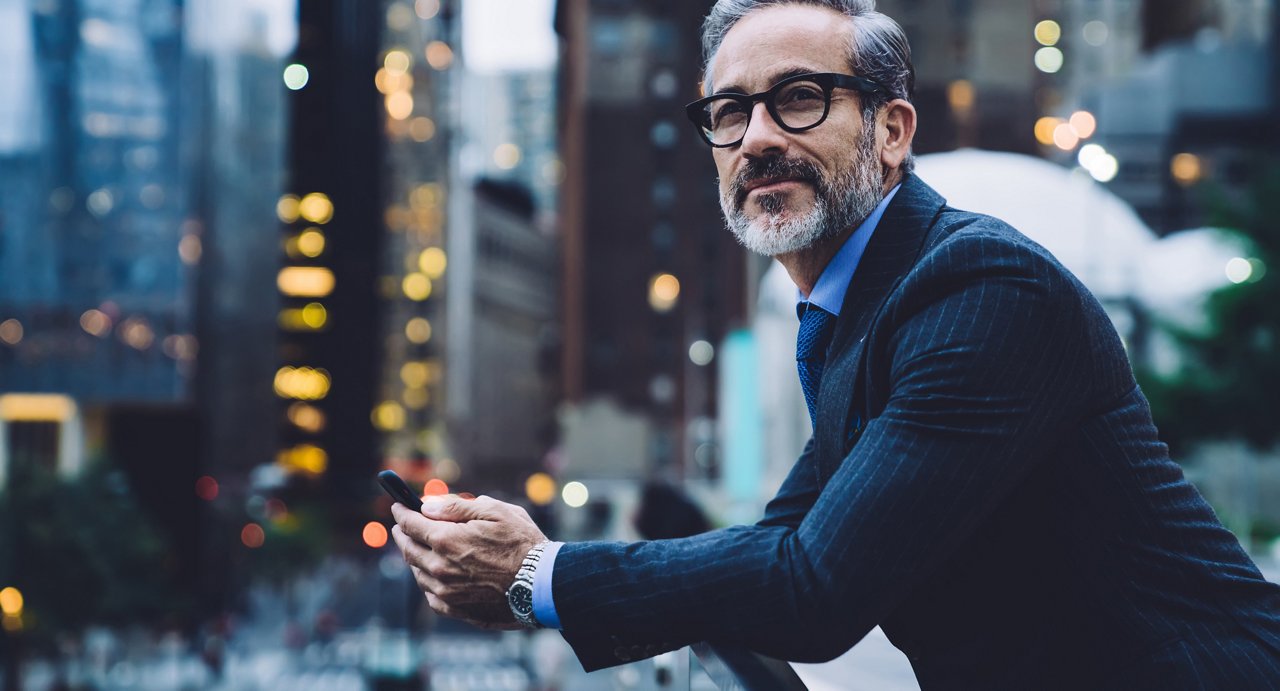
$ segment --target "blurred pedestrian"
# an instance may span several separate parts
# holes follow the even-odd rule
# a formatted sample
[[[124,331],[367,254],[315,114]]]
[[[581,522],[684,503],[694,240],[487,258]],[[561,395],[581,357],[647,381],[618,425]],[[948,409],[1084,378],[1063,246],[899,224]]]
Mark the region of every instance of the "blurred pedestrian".
[[[646,540],[669,539],[693,536],[707,531],[711,526],[701,509],[680,489],[666,482],[655,481],[647,483],[642,490],[640,506],[633,520],[638,533]]]

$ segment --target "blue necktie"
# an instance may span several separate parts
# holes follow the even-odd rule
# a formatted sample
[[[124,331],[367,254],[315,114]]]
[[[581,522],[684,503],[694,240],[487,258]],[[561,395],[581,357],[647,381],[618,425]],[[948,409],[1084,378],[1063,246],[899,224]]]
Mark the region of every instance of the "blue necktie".
[[[808,304],[801,318],[797,342],[797,365],[799,377],[812,423],[816,430],[816,408],[818,391],[825,365],[826,350],[833,333],[836,316],[812,304]]]

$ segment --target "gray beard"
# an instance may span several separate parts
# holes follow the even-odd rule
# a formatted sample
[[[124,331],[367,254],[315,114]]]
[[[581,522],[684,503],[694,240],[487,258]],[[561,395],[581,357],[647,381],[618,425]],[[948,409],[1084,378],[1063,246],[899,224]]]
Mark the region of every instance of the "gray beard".
[[[852,166],[829,177],[821,177],[811,182],[815,189],[815,204],[809,212],[797,218],[784,219],[780,216],[786,205],[786,194],[760,194],[756,198],[762,212],[754,219],[749,219],[743,209],[742,186],[748,181],[739,179],[720,195],[720,202],[727,226],[739,243],[748,250],[761,255],[775,257],[803,250],[861,224],[883,200],[883,173],[874,150],[874,130],[867,128],[859,141],[855,159]]]

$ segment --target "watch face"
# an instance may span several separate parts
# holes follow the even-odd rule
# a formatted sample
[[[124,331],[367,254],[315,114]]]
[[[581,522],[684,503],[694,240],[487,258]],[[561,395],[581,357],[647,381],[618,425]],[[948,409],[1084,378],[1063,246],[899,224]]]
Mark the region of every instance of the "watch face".
[[[508,593],[508,598],[509,604],[515,614],[519,616],[527,616],[531,614],[533,609],[533,593],[530,587],[522,583],[515,583],[510,589]]]

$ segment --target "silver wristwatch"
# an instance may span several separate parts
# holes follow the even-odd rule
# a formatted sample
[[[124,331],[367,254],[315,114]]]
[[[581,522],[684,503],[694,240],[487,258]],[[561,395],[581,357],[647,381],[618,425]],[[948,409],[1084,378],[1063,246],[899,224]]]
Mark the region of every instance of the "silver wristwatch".
[[[541,627],[534,616],[533,609],[533,590],[534,574],[544,549],[550,541],[545,541],[533,547],[525,557],[514,581],[507,591],[507,600],[517,622],[529,629]]]

